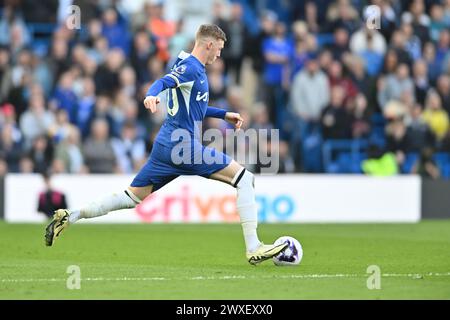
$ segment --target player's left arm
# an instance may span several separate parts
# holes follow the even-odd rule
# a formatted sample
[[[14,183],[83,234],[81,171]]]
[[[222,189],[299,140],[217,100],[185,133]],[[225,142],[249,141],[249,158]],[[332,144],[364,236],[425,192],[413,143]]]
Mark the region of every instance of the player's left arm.
[[[228,112],[222,109],[214,107],[208,106],[207,110],[206,111],[205,117],[210,117],[223,119],[228,122],[234,125],[236,129],[238,129],[239,130],[243,122],[243,120],[239,113],[232,112]]]

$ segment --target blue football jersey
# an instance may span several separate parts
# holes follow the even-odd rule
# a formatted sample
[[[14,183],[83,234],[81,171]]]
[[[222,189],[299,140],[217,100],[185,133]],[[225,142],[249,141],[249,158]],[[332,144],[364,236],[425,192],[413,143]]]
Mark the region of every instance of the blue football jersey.
[[[185,129],[189,134],[191,139],[195,139],[199,137],[200,129],[198,125],[204,118],[208,107],[209,95],[208,81],[204,65],[195,57],[187,53],[182,52],[172,68],[170,73],[166,75],[175,81],[177,85],[175,88],[170,88],[166,90],[167,98],[167,116],[162,126],[156,139],[157,142],[163,145],[170,146],[179,142],[181,140],[172,141],[172,132],[177,129]]]

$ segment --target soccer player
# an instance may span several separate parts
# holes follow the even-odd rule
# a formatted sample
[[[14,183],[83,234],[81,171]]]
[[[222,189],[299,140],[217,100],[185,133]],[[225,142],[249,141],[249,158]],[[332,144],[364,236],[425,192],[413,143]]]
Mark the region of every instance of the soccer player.
[[[122,192],[113,194],[78,210],[59,209],[55,212],[53,221],[46,228],[46,245],[51,246],[56,238],[71,224],[82,218],[92,218],[106,214],[111,211],[134,207],[150,194],[181,175],[196,175],[228,183],[237,189],[237,209],[243,230],[246,249],[246,256],[249,263],[255,265],[276,255],[286,249],[287,244],[273,245],[264,245],[259,239],[257,233],[257,208],[255,198],[254,175],[228,156],[212,148],[203,146],[198,139],[199,123],[206,117],[220,118],[234,125],[237,130],[241,127],[243,120],[239,114],[208,106],[208,83],[205,71],[205,66],[213,63],[219,56],[226,40],[226,34],[216,25],[205,24],[200,26],[196,34],[195,45],[191,54],[181,52],[170,73],[154,82],[148,90],[144,103],[145,107],[154,113],[160,101],[158,94],[168,89],[167,117],[156,138],[149,158],[127,189]],[[183,163],[175,164],[173,160],[173,149],[181,145],[188,148],[187,156],[183,153]],[[187,133],[188,141],[181,141],[175,137],[181,128]],[[210,164],[205,162],[203,157],[206,153],[216,159],[222,160]]]

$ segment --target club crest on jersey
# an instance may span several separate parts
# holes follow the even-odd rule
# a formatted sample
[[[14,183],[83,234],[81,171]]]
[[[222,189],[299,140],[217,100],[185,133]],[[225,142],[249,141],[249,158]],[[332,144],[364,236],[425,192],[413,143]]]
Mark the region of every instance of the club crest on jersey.
[[[201,100],[205,102],[207,102],[209,98],[209,94],[210,93],[206,92],[202,94],[199,90],[196,97],[196,101],[201,101]]]
[[[187,65],[181,65],[177,67],[174,69],[174,73],[175,71],[176,73],[181,75],[181,74],[185,73],[187,67],[185,66]]]

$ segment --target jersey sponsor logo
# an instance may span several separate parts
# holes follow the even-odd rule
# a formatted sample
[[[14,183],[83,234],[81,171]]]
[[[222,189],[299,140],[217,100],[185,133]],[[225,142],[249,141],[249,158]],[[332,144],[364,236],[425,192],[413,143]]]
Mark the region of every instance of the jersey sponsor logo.
[[[202,94],[199,90],[198,94],[197,92],[196,101],[202,101],[207,102],[209,98],[209,94],[210,93],[206,92]]]

